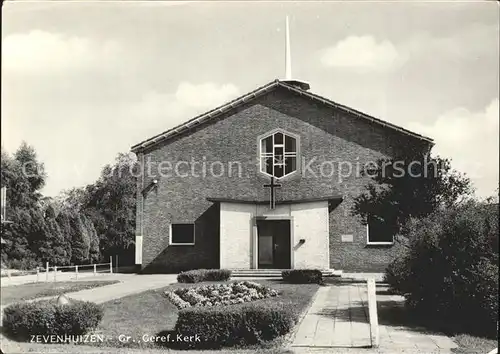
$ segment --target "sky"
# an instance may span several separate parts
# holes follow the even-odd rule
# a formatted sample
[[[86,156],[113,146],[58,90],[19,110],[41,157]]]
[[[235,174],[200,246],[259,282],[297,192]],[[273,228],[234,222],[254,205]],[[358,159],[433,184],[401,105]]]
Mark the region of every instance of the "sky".
[[[284,75],[285,15],[290,17],[292,68],[294,78],[309,82],[314,93],[435,139],[434,153],[452,159],[452,166],[472,178],[478,197],[491,196],[499,186],[499,6],[497,2],[416,2],[263,2],[122,2],[4,1],[2,12],[2,102],[1,109],[2,147],[12,154],[23,140],[35,148],[48,173],[44,195],[55,196],[63,190],[94,182],[105,164],[112,163],[119,152],[129,152],[131,146]]]

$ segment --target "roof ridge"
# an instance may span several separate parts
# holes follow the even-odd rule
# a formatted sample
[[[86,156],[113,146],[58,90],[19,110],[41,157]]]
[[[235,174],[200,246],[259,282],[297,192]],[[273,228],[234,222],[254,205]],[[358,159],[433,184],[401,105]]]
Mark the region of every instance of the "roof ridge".
[[[354,114],[366,119],[372,120],[379,124],[398,130],[408,134],[428,141],[432,143],[433,139],[420,134],[414,132],[402,127],[379,118],[374,117],[366,113],[336,102],[332,100],[311,92],[299,90],[296,88],[283,82],[278,83],[283,86],[300,94],[304,94],[313,98],[325,101],[327,103],[343,110],[349,113]]]
[[[166,130],[150,138],[146,139],[139,143],[132,146],[131,149],[132,151],[136,151],[140,149],[140,148],[144,148],[146,143],[150,142],[154,143],[156,139],[160,138],[165,135],[171,132],[177,132],[180,128],[189,127],[190,123],[198,121],[206,117],[210,117],[211,113],[216,113],[222,109],[228,106],[232,108],[232,105],[236,102],[242,100],[244,102],[246,97],[254,95],[257,92],[264,89],[268,89],[275,86],[279,84],[279,80],[276,79],[266,84],[261,86],[254,90],[240,96],[239,96],[232,100],[215,108],[200,114],[184,122]]]
[[[192,127],[194,125],[199,124],[203,121],[217,116],[241,104],[246,103],[249,98],[253,99],[274,88],[280,86],[304,96],[321,102],[362,118],[411,136],[428,142],[433,144],[433,139],[414,132],[394,124],[385,121],[344,105],[338,103],[322,96],[295,87],[278,79],[272,81],[217,107],[206,112],[198,115],[189,120],[141,142],[131,147],[132,152],[136,152],[140,150],[154,145],[158,142]]]

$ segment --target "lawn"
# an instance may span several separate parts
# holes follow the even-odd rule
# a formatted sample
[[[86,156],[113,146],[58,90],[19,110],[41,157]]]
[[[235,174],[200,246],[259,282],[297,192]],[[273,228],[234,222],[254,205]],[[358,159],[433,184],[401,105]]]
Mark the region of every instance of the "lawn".
[[[484,354],[488,353],[494,349],[498,346],[497,340],[485,338],[463,334],[453,337],[454,342],[458,345],[458,348],[453,349],[453,353],[462,354],[466,354],[479,353]]]
[[[4,305],[24,300],[29,300],[49,296],[56,296],[61,294],[99,287],[117,283],[120,281],[114,280],[112,281],[83,281],[73,282],[69,281],[63,282],[44,282],[24,284],[12,286],[3,287],[1,293],[1,305]]]
[[[154,342],[144,340],[144,336],[156,336],[159,332],[173,330],[177,319],[178,309],[165,297],[164,292],[179,288],[192,287],[208,284],[215,284],[209,282],[193,284],[174,284],[164,288],[152,290],[104,303],[105,309],[104,317],[96,332],[104,336],[106,342],[99,344],[114,347],[143,348],[156,348]],[[304,284],[296,285],[283,283],[279,281],[262,281],[257,282],[280,292],[280,296],[256,301],[254,303],[264,303],[268,302],[279,303],[284,303],[290,306],[296,314],[300,315],[310,302],[319,286],[315,284]],[[119,340],[120,335],[130,336],[127,340]],[[277,348],[273,349],[268,353],[280,353]],[[228,305],[232,307],[241,305]]]

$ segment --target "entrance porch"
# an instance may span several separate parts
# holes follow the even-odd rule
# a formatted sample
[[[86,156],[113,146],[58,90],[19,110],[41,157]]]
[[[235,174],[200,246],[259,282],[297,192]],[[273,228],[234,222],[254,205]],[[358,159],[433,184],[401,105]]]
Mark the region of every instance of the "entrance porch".
[[[267,202],[208,199],[220,203],[220,268],[236,270],[256,269],[263,270],[300,269],[308,268],[329,269],[329,213],[330,197],[324,199],[282,202],[278,202],[275,209],[270,209]]]

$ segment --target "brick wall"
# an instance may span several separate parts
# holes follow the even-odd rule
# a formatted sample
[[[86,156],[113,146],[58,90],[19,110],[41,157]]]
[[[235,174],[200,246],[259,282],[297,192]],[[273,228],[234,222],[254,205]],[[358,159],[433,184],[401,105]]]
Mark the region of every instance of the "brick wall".
[[[152,271],[175,271],[186,268],[218,267],[219,221],[218,206],[207,201],[206,197],[262,199],[268,198],[268,190],[261,186],[270,180],[258,172],[257,156],[258,152],[257,137],[276,128],[280,128],[300,136],[300,153],[302,160],[299,173],[283,180],[283,186],[277,193],[277,199],[315,198],[341,193],[346,196],[344,201],[330,212],[329,220],[330,248],[330,267],[348,270],[381,270],[398,251],[395,247],[377,248],[366,246],[366,228],[357,217],[351,215],[352,198],[362,192],[369,178],[353,176],[338,179],[338,170],[330,175],[331,163],[338,164],[345,160],[360,165],[384,156],[390,156],[407,144],[417,143],[416,139],[406,136],[363,119],[309,100],[283,89],[279,88],[215,119],[144,152],[145,169],[150,168],[149,176],[138,182],[138,212],[137,235],[143,235],[142,267]],[[192,246],[168,246],[169,224],[178,222],[197,222],[196,244]],[[172,172],[170,177],[158,177],[158,170],[163,160],[163,172],[177,163],[179,173],[190,175],[184,177]],[[154,178],[158,179],[157,187],[152,189],[143,200],[140,190],[149,185]],[[353,234],[353,243],[341,242],[341,234]],[[220,176],[211,175],[211,170],[217,174],[222,171],[221,164],[224,171]],[[324,176],[317,176],[322,165]],[[141,219],[142,203],[145,211]],[[309,164],[310,169],[302,168]]]

